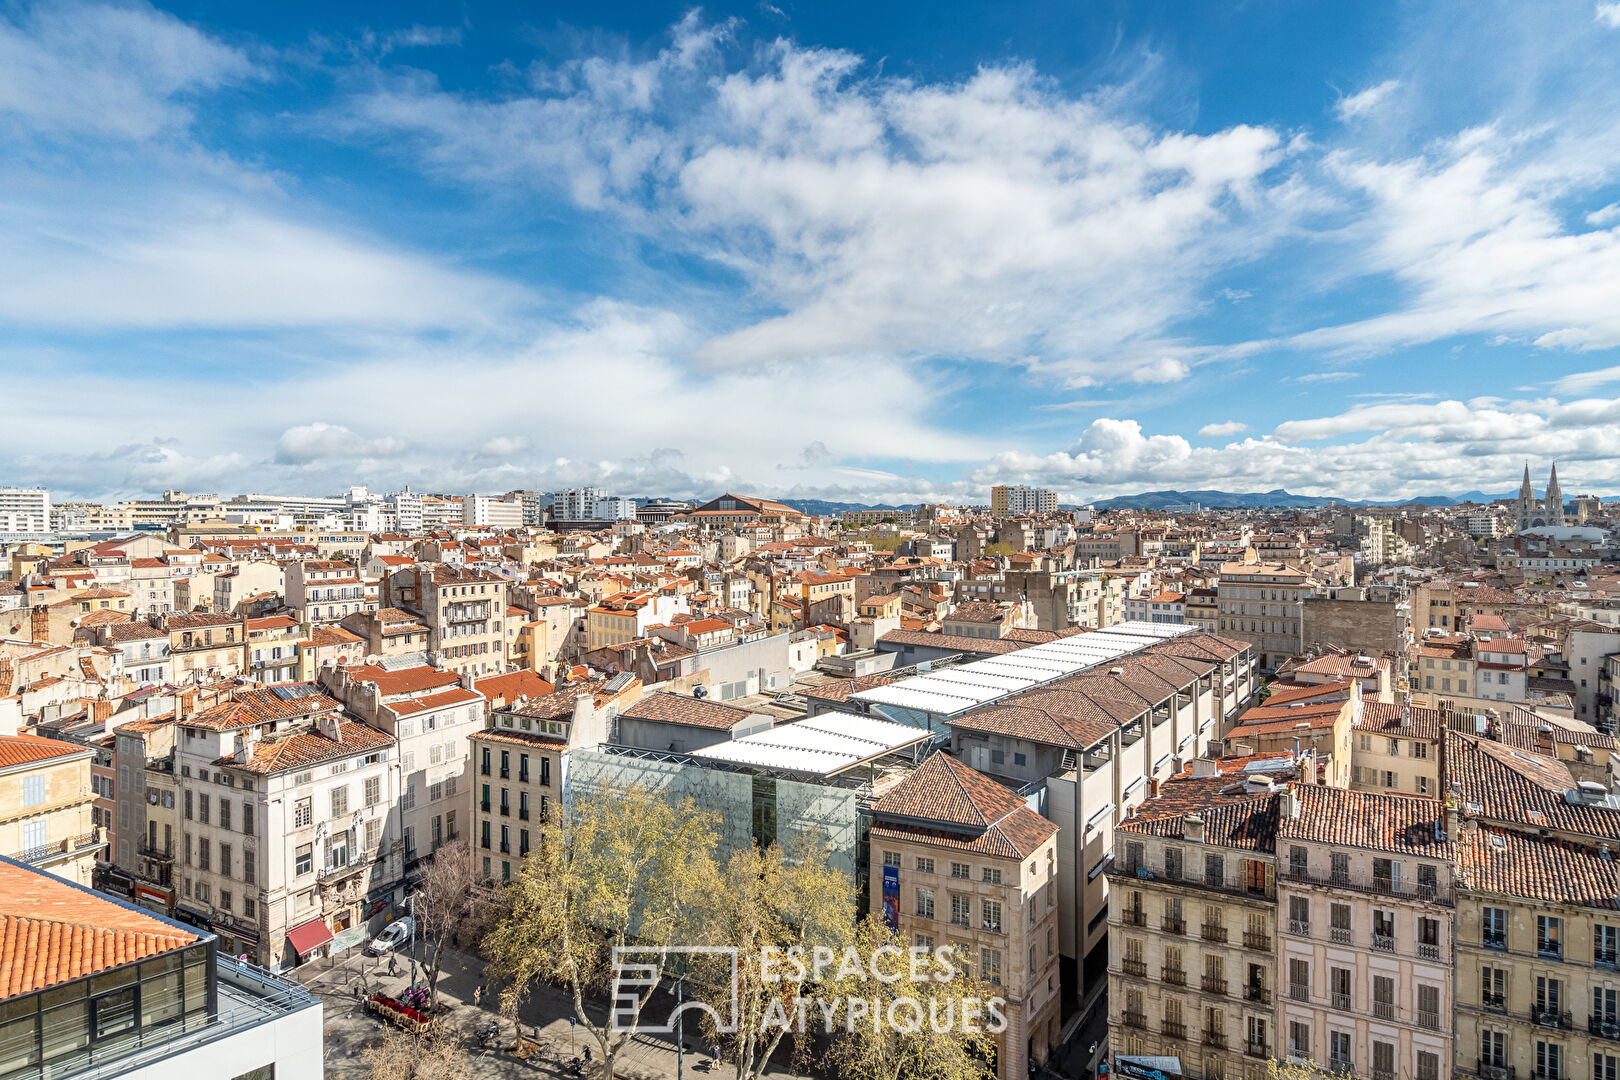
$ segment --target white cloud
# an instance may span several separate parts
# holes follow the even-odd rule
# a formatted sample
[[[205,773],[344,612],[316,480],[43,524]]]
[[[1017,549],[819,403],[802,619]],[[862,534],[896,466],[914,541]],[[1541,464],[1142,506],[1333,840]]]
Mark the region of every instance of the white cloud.
[[[1390,79],[1351,95],[1341,97],[1334,105],[1335,115],[1342,121],[1348,121],[1367,116],[1379,107],[1399,86],[1399,80]]]
[[[528,436],[519,435],[515,436],[499,436],[491,438],[484,442],[479,449],[479,453],[484,456],[495,457],[508,457],[529,450],[532,444]]]
[[[1290,377],[1291,381],[1303,383],[1328,383],[1346,381],[1359,377],[1360,373],[1355,371],[1341,370],[1308,373]]]
[[[0,16],[0,126],[8,117],[30,129],[140,139],[188,124],[191,115],[187,100],[193,94],[253,76],[255,70],[246,55],[203,34],[174,17],[137,2],[122,7],[71,2],[13,7]]]
[[[1239,421],[1227,421],[1225,422],[1213,423],[1205,425],[1198,430],[1198,436],[1207,438],[1229,436],[1249,430],[1249,425]]]
[[[1595,19],[1603,25],[1611,29],[1620,28],[1620,2],[1599,2],[1595,8]]]
[[[404,453],[410,446],[402,439],[391,435],[367,440],[346,426],[316,422],[288,428],[277,441],[275,459],[278,464],[305,465],[333,459],[351,460],[356,458],[393,457]]]
[[[943,353],[973,359],[1030,364],[1033,372],[1078,387],[1099,377],[1167,381],[1183,378],[1200,354],[1175,338],[1171,328],[1193,307],[1210,271],[1254,256],[1291,224],[1295,191],[1271,172],[1290,154],[1276,131],[1242,125],[1201,135],[1154,129],[1096,102],[1069,98],[1026,66],[986,67],[960,83],[926,84],[872,74],[855,54],[774,42],[740,70],[726,70],[712,46],[720,35],[688,21],[661,55],[640,64],[594,59],[546,71],[531,92],[497,102],[446,92],[418,81],[397,82],[357,99],[340,129],[410,147],[434,174],[460,183],[558,187],[580,207],[602,209],[663,242],[711,258],[744,276],[764,313],[702,343],[697,356],[712,367],[751,366],[794,357],[848,356],[872,359]]]

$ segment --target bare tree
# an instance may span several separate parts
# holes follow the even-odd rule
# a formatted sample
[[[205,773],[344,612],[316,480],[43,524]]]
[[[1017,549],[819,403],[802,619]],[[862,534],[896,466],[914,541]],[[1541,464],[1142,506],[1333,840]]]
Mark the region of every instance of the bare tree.
[[[416,892],[412,894],[411,909],[416,922],[416,932],[425,949],[425,964],[430,1007],[437,1004],[436,997],[444,951],[457,934],[466,930],[481,876],[470,845],[464,841],[438,848]]]
[[[578,792],[568,810],[551,816],[538,843],[500,896],[502,914],[483,944],[493,974],[508,980],[501,1002],[515,1005],[534,983],[544,981],[572,992],[575,1019],[600,1046],[605,1080],[614,1080],[615,1058],[636,1034],[642,1010],[664,976],[667,958],[659,948],[696,940],[704,886],[715,881],[714,853],[718,840],[718,817],[687,800],[677,805],[640,787],[602,787],[592,793]],[[586,996],[606,992],[612,984],[612,949],[631,945],[641,950],[637,961],[650,967],[644,990],[635,991],[626,1004],[611,1003],[619,1018],[598,1023],[586,1009]]]
[[[466,1080],[468,1074],[465,1057],[451,1041],[435,1039],[425,1034],[413,1034],[389,1027],[379,1042],[362,1050],[360,1056],[367,1080]]]

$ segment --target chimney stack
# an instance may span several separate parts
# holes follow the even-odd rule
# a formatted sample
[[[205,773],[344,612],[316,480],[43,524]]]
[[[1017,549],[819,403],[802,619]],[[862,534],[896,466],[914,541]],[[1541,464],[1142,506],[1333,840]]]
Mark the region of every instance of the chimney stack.
[[[1197,843],[1202,843],[1204,839],[1204,820],[1201,814],[1193,813],[1185,816],[1183,820],[1183,836],[1188,842]]]

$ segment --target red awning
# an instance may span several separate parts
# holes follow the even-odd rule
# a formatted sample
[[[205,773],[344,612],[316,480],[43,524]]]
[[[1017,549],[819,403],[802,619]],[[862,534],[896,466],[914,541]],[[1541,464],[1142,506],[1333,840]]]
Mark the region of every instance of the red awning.
[[[288,932],[287,939],[299,956],[304,956],[333,940],[333,934],[321,919],[316,918],[294,928]]]

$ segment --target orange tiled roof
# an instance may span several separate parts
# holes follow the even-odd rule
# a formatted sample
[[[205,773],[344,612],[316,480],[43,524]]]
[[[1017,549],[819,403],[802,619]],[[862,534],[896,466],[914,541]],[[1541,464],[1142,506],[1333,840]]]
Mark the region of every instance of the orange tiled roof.
[[[0,861],[0,1001],[169,952],[199,941],[198,935],[108,900],[54,876],[13,863]]]
[[[32,735],[0,736],[0,769],[89,753],[84,746]]]

